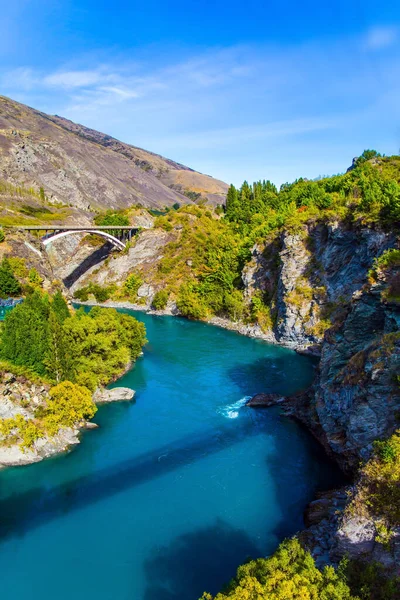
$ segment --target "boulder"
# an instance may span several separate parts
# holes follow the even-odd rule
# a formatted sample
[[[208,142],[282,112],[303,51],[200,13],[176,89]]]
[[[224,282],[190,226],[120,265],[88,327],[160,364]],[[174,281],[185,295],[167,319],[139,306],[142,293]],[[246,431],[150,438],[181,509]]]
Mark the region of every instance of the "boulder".
[[[259,393],[252,397],[246,404],[247,406],[254,407],[269,407],[281,403],[286,399],[281,395],[273,393]]]
[[[133,399],[136,392],[130,388],[118,387],[111,389],[97,389],[93,395],[93,399],[96,404],[106,403],[120,401],[129,401]]]

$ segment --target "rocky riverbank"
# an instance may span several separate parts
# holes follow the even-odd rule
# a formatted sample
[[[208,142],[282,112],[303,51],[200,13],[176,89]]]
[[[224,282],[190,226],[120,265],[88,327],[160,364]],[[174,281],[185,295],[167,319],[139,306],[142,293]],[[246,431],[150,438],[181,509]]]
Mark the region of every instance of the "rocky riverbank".
[[[82,420],[75,428],[67,427],[60,429],[56,435],[51,437],[42,437],[34,441],[31,447],[25,448],[19,442],[11,443],[2,443],[0,434],[0,468],[32,464],[71,450],[75,445],[79,444],[82,431],[96,427],[94,423]],[[14,418],[19,415],[28,421],[35,419],[35,411],[46,405],[50,386],[46,384],[31,383],[25,376],[17,376],[9,372],[2,372],[0,383],[0,419],[7,419]],[[128,388],[114,388],[110,390],[97,389],[93,395],[93,400],[97,405],[110,402],[133,400],[135,392]]]

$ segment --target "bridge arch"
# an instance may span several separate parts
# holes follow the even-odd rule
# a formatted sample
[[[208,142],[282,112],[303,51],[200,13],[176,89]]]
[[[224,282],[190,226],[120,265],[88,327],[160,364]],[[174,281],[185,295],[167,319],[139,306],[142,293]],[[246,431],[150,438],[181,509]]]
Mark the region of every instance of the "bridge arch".
[[[79,233],[83,233],[97,235],[102,237],[114,245],[117,249],[121,250],[125,250],[125,243],[114,236],[107,232],[95,229],[82,229],[76,230],[73,229],[65,231],[61,231],[49,236],[44,236],[41,241],[45,247],[52,242],[62,238],[69,235]]]

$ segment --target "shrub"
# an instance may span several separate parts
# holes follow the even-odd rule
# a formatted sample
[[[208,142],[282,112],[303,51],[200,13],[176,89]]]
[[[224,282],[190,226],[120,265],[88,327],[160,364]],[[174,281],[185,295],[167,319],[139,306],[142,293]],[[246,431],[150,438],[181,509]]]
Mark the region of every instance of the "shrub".
[[[4,242],[5,238],[5,236],[4,231],[2,227],[0,227],[0,243]]]
[[[91,382],[91,388],[99,384],[105,384],[121,375],[128,364],[140,355],[142,347],[146,342],[144,325],[129,315],[120,313],[113,309],[94,307],[86,314],[83,309],[78,310],[76,314],[66,319],[63,325],[68,349],[73,359],[73,366],[74,378],[83,373],[86,380]]]
[[[35,287],[40,287],[43,281],[43,279],[35,268],[33,268],[29,270],[28,277],[29,283]]]
[[[397,525],[400,521],[400,429],[387,440],[374,442],[374,454],[361,470],[361,476],[357,494],[349,506],[349,511],[365,512],[374,518],[380,519],[387,529],[389,534],[392,526]]]
[[[26,262],[24,258],[18,257],[8,257],[7,259],[14,275],[18,278],[24,278],[28,276],[28,270],[26,266]]]
[[[152,302],[152,307],[156,310],[164,310],[167,305],[169,297],[169,293],[164,289],[157,291],[154,296]]]
[[[143,280],[139,274],[135,273],[131,273],[127,278],[124,284],[123,288],[126,295],[133,299],[137,299],[137,293],[139,289],[143,283]]]

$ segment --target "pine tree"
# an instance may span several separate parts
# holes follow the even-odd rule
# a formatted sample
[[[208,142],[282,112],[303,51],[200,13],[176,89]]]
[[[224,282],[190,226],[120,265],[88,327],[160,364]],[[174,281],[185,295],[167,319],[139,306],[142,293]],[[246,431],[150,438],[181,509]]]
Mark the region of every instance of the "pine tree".
[[[60,323],[63,323],[66,318],[69,318],[70,314],[67,303],[59,290],[54,294],[52,302],[51,307]]]
[[[50,310],[48,325],[48,348],[46,356],[44,360],[44,364],[49,375],[53,379],[58,383],[69,378],[72,374],[72,366],[70,357],[68,351],[68,346],[63,328],[59,317],[53,309]]]
[[[234,220],[237,215],[238,203],[238,192],[234,185],[231,184],[228,190],[226,200],[226,215],[229,220]]]
[[[18,296],[21,292],[21,285],[15,277],[12,270],[10,263],[7,258],[3,258],[3,259],[0,265],[0,296],[4,297],[11,296]]]

